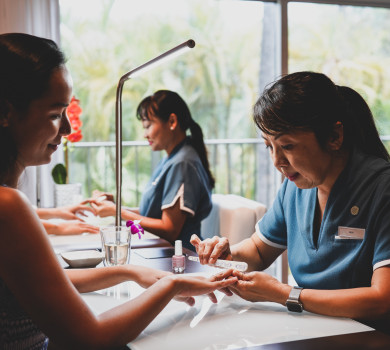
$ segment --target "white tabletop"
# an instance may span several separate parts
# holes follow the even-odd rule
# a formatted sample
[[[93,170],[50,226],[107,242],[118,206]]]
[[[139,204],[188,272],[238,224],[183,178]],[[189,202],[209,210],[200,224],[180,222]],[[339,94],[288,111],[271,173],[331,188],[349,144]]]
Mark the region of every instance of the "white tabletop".
[[[194,307],[190,307],[185,304],[173,300],[167,306],[141,334],[137,339],[129,344],[132,350],[167,349],[205,350],[236,349],[244,347],[321,337],[359,332],[370,331],[374,329],[350,319],[330,317],[313,314],[305,311],[301,314],[287,312],[285,307],[274,303],[254,303],[248,302],[236,296],[228,297],[221,293],[217,292],[218,304],[211,303],[207,297],[196,297],[196,303]],[[98,314],[137,296],[144,290],[133,282],[128,282],[118,286],[96,293],[83,294],[83,298],[93,311]]]
[[[91,249],[101,249],[101,238],[99,233],[93,234],[84,233],[77,235],[49,235],[49,238],[54,249],[56,254],[66,251],[72,250]],[[157,236],[152,234],[148,232],[145,232],[140,240],[137,235],[132,235],[131,242],[132,247],[136,248],[138,246],[144,244],[145,240],[158,238]]]
[[[54,249],[56,254],[67,251],[72,250],[95,249],[101,249],[101,238],[99,233],[96,234],[84,233],[83,234],[69,235],[49,235],[49,239]],[[97,216],[93,216],[88,212],[86,212],[87,216],[83,217],[84,222],[100,227],[110,225],[114,223],[115,219],[112,217],[101,218]],[[146,240],[153,239],[157,239],[160,237],[148,232],[146,230],[141,239],[136,235],[131,235],[131,245],[135,248],[144,246]],[[50,221],[57,222],[63,222],[66,220],[58,219],[50,219]]]

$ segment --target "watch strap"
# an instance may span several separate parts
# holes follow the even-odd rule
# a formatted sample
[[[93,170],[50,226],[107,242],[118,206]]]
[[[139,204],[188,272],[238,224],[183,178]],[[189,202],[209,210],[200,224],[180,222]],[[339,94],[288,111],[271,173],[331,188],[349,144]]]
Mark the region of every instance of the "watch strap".
[[[300,294],[303,288],[299,287],[293,287],[290,292],[289,296],[286,302],[287,309],[290,311],[295,312],[302,312],[303,310],[303,306],[301,302],[299,300]]]
[[[299,301],[300,294],[303,288],[294,286],[291,290],[288,299],[290,300]]]

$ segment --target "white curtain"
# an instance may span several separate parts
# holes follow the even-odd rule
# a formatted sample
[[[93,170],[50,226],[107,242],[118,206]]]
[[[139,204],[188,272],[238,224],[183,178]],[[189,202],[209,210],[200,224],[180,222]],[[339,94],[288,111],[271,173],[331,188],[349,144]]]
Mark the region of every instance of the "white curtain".
[[[30,34],[54,40],[60,46],[60,25],[59,4],[58,0],[0,0],[0,33],[18,32]],[[54,206],[53,185],[53,181],[51,177],[51,169],[55,163],[63,162],[63,153],[59,150],[53,156],[51,164],[37,167],[28,167],[25,171],[20,180],[19,187],[28,197],[33,205],[45,207],[50,207]]]

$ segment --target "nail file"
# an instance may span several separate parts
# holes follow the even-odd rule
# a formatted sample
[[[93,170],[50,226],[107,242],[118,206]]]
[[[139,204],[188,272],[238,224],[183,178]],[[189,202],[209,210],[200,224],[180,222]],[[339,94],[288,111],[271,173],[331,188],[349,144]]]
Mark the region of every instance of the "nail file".
[[[227,269],[232,268],[242,272],[246,271],[248,268],[248,264],[245,262],[236,261],[224,260],[217,259],[216,263],[214,264],[209,264],[210,266],[214,266],[219,268],[223,268]],[[199,257],[192,256],[188,256],[188,260],[199,262]]]

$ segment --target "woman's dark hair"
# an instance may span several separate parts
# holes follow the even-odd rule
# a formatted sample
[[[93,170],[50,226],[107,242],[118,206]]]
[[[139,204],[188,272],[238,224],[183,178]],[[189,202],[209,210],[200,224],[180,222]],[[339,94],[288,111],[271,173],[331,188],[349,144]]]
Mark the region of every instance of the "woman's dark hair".
[[[388,161],[390,160],[390,156],[387,150],[381,140],[377,129],[375,125],[374,119],[370,109],[363,97],[356,91],[351,88],[344,86],[337,86],[339,93],[343,99],[348,113],[350,114],[349,119],[352,123],[352,128],[355,127],[354,134],[356,139],[360,144],[363,151],[368,154],[375,155]]]
[[[13,139],[9,133],[8,128],[3,125],[8,113],[10,105],[18,111],[26,111],[32,100],[39,98],[46,92],[48,87],[50,78],[54,70],[65,64],[65,59],[63,54],[54,41],[26,34],[18,33],[0,34],[0,180],[2,181],[15,162],[17,157],[17,151],[15,143]]]
[[[328,141],[334,133],[334,126],[336,122],[342,122],[344,135],[343,147],[349,150],[357,149],[365,153],[389,160],[389,155],[380,138],[373,119],[372,113],[364,100],[357,92],[350,88],[337,86],[324,74],[312,72],[297,72],[282,77],[265,90],[254,106],[254,120],[259,129],[266,134],[274,135],[292,132],[298,130],[313,131],[320,145],[325,149]]]
[[[148,119],[150,115],[155,116],[166,123],[173,112],[177,117],[180,128],[184,131],[190,128],[191,135],[188,139],[198,154],[209,178],[211,188],[214,188],[215,182],[214,178],[210,170],[206,147],[204,143],[202,128],[193,120],[189,109],[184,100],[175,92],[167,90],[159,90],[152,95],[147,97],[142,100],[137,108],[137,117],[139,120]]]

